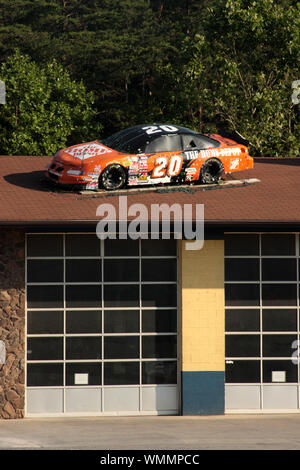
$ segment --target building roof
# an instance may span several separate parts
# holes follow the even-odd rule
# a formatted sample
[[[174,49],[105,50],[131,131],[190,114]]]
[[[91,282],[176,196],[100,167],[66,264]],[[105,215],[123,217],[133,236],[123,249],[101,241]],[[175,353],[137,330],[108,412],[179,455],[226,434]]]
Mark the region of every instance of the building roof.
[[[240,187],[234,187],[205,191],[198,185],[191,186],[190,190],[178,191],[178,187],[169,188],[170,192],[147,191],[128,195],[128,206],[134,203],[141,203],[147,206],[149,215],[151,203],[182,204],[204,204],[205,218],[206,225],[277,224],[295,225],[300,223],[300,159],[286,158],[256,158],[253,169],[228,175],[228,179],[257,178],[261,181],[252,185]],[[0,224],[3,225],[78,224],[90,224],[99,221],[96,212],[98,205],[106,203],[113,204],[118,212],[118,197],[108,193],[82,194],[71,192],[61,192],[42,182],[45,167],[50,161],[51,157],[5,156],[0,156]],[[126,195],[125,191],[119,195]]]

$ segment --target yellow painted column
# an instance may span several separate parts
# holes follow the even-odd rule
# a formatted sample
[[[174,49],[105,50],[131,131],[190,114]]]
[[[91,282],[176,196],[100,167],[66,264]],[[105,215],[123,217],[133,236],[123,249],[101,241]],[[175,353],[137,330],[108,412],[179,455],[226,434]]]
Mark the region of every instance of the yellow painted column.
[[[181,293],[182,297],[181,314],[181,328],[182,334],[181,341],[182,351],[181,355],[182,365],[182,414],[218,414],[224,412],[224,389],[225,345],[224,284],[224,240],[205,240],[203,248],[199,250],[185,250],[185,241],[181,245]]]

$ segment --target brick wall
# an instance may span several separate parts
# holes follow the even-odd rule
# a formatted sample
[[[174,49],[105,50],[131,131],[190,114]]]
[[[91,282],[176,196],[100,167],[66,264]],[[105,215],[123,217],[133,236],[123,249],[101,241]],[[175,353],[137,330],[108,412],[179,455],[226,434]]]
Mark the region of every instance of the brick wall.
[[[0,340],[4,341],[6,349],[6,361],[4,365],[0,365],[0,418],[12,419],[24,417],[25,370],[25,253],[24,249],[25,245],[25,232],[19,229],[8,229],[0,226]]]

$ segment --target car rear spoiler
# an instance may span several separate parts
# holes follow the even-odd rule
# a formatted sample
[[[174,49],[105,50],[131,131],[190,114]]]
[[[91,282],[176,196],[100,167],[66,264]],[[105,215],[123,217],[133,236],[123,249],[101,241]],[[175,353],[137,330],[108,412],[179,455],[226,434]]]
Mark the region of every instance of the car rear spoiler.
[[[216,132],[220,135],[225,138],[227,138],[233,140],[238,143],[242,145],[244,145],[248,147],[250,144],[250,142],[246,139],[242,137],[237,131],[229,132],[223,129],[220,129]]]

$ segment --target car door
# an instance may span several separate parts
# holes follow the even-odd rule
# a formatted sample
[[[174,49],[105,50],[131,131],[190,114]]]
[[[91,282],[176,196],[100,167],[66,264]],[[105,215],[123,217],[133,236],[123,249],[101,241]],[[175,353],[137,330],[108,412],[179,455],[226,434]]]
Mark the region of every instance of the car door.
[[[183,161],[182,150],[183,150],[181,136],[178,134],[165,134],[153,137],[146,146],[145,152],[147,156],[148,174],[153,181],[161,181],[162,177],[165,180],[169,180],[174,176],[180,173]]]

